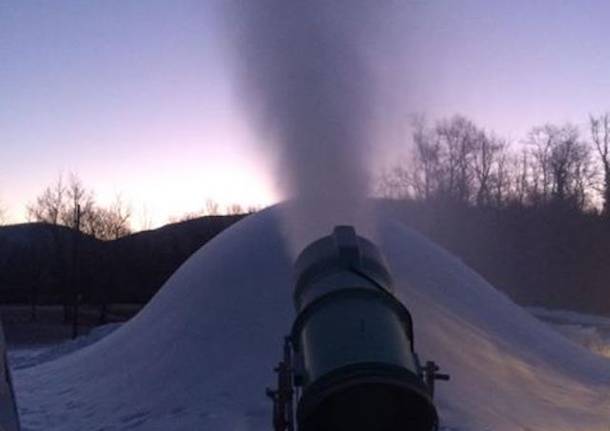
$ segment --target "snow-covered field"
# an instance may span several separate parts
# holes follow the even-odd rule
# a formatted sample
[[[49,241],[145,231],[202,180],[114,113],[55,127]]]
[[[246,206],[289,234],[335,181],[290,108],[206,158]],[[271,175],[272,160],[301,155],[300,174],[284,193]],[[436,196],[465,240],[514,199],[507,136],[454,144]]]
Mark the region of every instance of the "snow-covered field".
[[[120,328],[103,328],[90,336],[49,350],[12,352],[14,379],[24,431],[50,430],[166,430],[261,431],[270,429],[270,404],[264,394],[265,387],[274,384],[273,368],[281,351],[281,340],[293,320],[291,261],[285,252],[276,207],[256,214],[233,226],[202,248],[175,273],[147,307]],[[548,324],[514,304],[450,254],[400,224],[381,218],[377,239],[390,264],[398,296],[413,313],[417,350],[423,359],[435,359],[453,379],[438,386],[437,400],[444,428],[458,431],[508,430],[537,431],[607,431],[610,427],[610,359],[587,349],[581,338],[557,331],[556,326],[577,326],[579,334],[595,332],[608,352],[607,320],[541,310],[532,310]]]

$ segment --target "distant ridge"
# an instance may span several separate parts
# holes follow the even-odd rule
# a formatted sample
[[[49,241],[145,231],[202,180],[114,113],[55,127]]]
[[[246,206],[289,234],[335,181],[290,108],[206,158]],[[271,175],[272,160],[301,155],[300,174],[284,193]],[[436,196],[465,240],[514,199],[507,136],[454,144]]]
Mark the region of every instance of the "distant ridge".
[[[380,199],[379,204],[389,214],[444,247],[474,269],[498,289],[507,293],[517,304],[576,311],[610,316],[610,297],[607,292],[610,276],[610,221],[594,214],[587,214],[555,206],[536,208],[510,206],[500,209],[474,207],[441,202],[420,203],[402,200]],[[195,251],[219,233],[246,215],[204,217],[167,225],[157,229],[133,234],[114,241],[99,241],[83,235],[80,242],[81,252],[80,278],[84,300],[96,305],[105,301],[146,303],[174,271]],[[41,224],[25,224],[0,227],[0,301],[28,303],[33,289],[39,288],[38,296],[40,303],[62,303],[61,293],[69,286],[71,272],[73,235],[68,228]]]
[[[83,297],[84,302],[98,303],[103,300],[109,302],[147,302],[178,267],[195,251],[219,233],[246,215],[228,215],[224,216],[207,216],[177,223],[172,223],[156,229],[139,232],[112,241],[102,241],[85,234],[77,234],[68,227],[43,223],[30,223],[0,226],[0,302],[5,303],[28,303],[35,293],[38,303],[61,303],[66,290],[71,287],[74,265],[74,246],[78,249],[78,264],[77,286]]]

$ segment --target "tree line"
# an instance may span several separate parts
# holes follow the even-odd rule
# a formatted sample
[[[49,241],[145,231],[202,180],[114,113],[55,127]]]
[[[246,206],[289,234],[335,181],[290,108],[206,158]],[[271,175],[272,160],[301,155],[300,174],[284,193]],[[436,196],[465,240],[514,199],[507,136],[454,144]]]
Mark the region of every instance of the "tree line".
[[[96,202],[94,192],[85,186],[77,174],[72,173],[65,179],[61,173],[53,183],[45,187],[41,193],[31,202],[26,206],[27,221],[32,222],[39,222],[71,228],[101,240],[111,240],[121,238],[134,232],[132,225],[133,213],[131,206],[123,200],[120,194],[116,195],[113,201],[108,206],[102,206]],[[236,203],[230,204],[223,208],[215,201],[207,198],[204,205],[200,210],[169,217],[168,222],[175,223],[187,221],[206,216],[250,214],[259,210],[258,206],[246,206]],[[145,220],[141,229],[150,229],[150,220]],[[2,224],[4,212],[0,205],[0,224]]]
[[[586,127],[579,128],[571,124],[546,124],[532,128],[524,139],[516,145],[478,126],[466,117],[458,115],[429,124],[419,119],[413,122],[412,145],[406,159],[382,175],[378,184],[380,194],[387,198],[383,202],[393,215],[450,251],[499,289],[509,294],[517,303],[605,314],[610,313],[610,300],[607,287],[610,274],[610,113],[589,117]]]
[[[222,210],[219,204],[212,199],[207,199],[203,208],[197,211],[187,212],[179,216],[171,216],[168,220],[169,223],[176,223],[188,221],[208,216],[231,215],[229,216],[251,214],[259,211],[261,207],[254,205],[244,206],[238,203],[229,204]]]
[[[124,203],[120,195],[116,196],[114,200],[109,206],[103,207],[96,202],[92,191],[84,186],[77,174],[70,174],[66,182],[61,174],[54,183],[46,187],[36,199],[26,207],[28,221],[47,223],[53,225],[62,225],[74,229],[102,240],[117,239],[133,232],[130,225],[131,213],[130,206]]]
[[[596,116],[590,116],[586,134],[572,124],[557,125],[549,124],[533,127],[518,148],[492,132],[488,132],[466,117],[459,115],[437,121],[431,125],[421,118],[413,120],[412,146],[406,162],[396,165],[381,175],[378,185],[380,194],[385,197],[423,201],[441,201],[459,204],[501,208],[510,205],[539,207],[550,204],[558,204],[589,212],[595,212],[610,218],[610,112]]]

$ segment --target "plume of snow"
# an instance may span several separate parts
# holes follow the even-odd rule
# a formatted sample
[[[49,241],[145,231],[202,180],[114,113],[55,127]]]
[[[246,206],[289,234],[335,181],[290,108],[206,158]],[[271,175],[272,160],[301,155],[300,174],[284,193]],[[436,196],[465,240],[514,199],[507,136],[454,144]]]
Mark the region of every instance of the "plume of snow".
[[[232,3],[230,27],[237,49],[237,71],[246,108],[267,145],[265,149],[276,158],[281,192],[292,203],[284,218],[292,251],[296,252],[308,241],[329,232],[335,224],[361,224],[366,212],[365,199],[369,190],[369,175],[366,162],[371,158],[371,125],[375,94],[369,53],[378,41],[376,21],[382,8],[372,2],[362,0],[333,2],[318,0],[301,1],[262,0],[258,1],[236,1]]]

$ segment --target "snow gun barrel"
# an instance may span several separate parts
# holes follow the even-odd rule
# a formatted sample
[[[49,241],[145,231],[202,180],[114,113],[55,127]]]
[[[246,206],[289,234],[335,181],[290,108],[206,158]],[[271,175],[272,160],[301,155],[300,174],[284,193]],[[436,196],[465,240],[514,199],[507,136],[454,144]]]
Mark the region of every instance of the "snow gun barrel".
[[[428,431],[438,429],[438,416],[432,399],[435,380],[449,378],[437,373],[438,367],[432,361],[422,367],[414,350],[413,327],[410,312],[393,296],[391,278],[380,252],[373,243],[357,235],[352,226],[337,226],[331,235],[314,242],[303,251],[295,263],[296,279],[294,298],[297,315],[291,334],[286,340],[284,359],[276,369],[278,377],[278,390],[268,390],[268,394],[274,401],[274,425],[276,431],[292,431],[295,426],[293,416],[294,387],[298,388],[296,423],[299,431],[346,431],[395,430]]]

